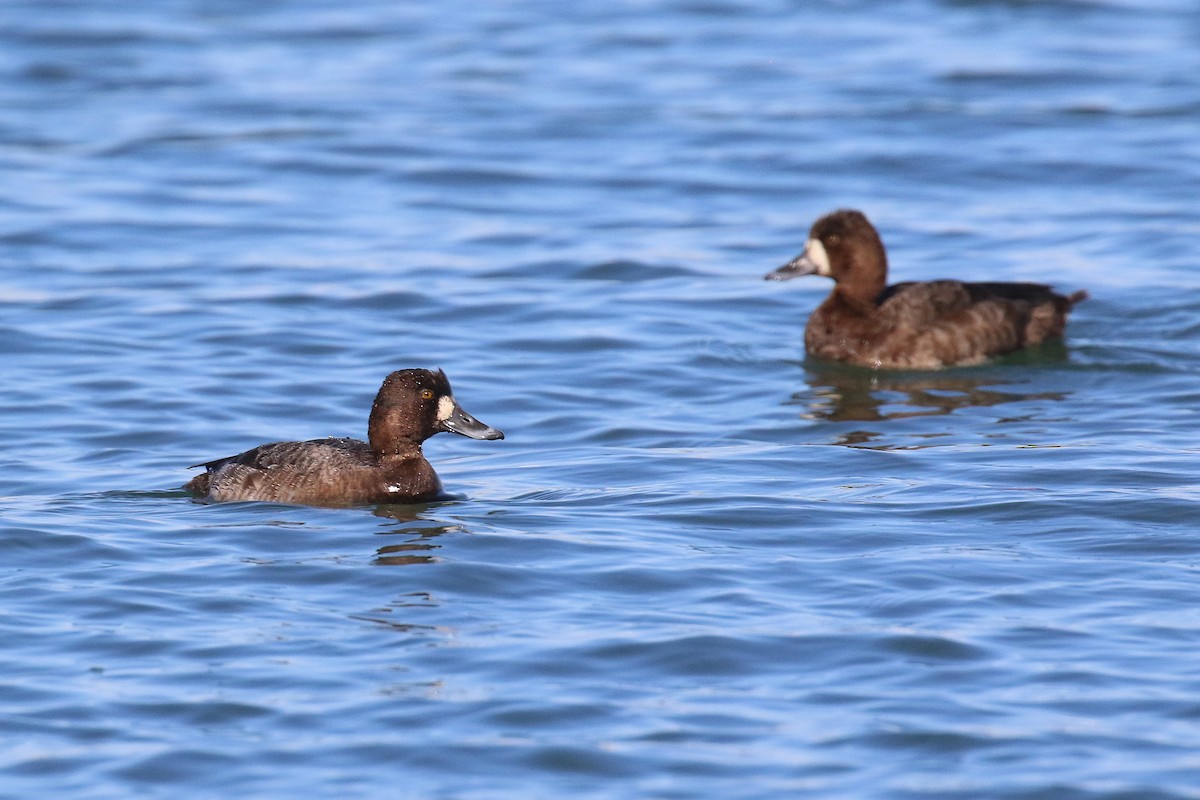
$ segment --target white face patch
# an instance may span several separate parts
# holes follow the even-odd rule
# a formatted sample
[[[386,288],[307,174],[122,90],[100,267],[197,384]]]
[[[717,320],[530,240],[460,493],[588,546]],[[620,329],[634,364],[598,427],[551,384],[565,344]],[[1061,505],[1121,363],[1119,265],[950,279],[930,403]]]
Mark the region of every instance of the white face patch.
[[[831,277],[831,271],[829,259],[826,251],[822,243],[819,239],[809,239],[806,244],[805,255],[817,268],[816,275]]]
[[[444,396],[438,400],[437,421],[443,422],[449,419],[454,409],[454,401],[452,397]]]

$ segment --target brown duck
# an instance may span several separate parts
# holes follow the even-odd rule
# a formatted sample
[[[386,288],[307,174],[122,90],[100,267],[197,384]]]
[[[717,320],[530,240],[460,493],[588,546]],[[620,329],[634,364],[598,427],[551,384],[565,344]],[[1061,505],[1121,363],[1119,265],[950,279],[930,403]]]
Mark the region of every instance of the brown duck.
[[[346,505],[425,502],[445,497],[440,480],[422,452],[422,442],[443,430],[476,439],[503,439],[504,434],[466,413],[454,398],[447,378],[442,370],[406,369],[389,374],[378,392],[369,417],[367,442],[346,437],[264,444],[240,454],[203,463],[206,471],[189,481],[183,488],[208,501],[266,501],[318,505]]]
[[[883,369],[930,369],[974,364],[1063,335],[1069,309],[1087,297],[1086,290],[1063,296],[1046,285],[1030,283],[970,283],[953,280],[901,283],[887,286],[887,256],[877,230],[859,210],[838,210],[822,217],[813,224],[804,252],[789,263],[765,276],[769,280],[784,280],[812,273],[834,279],[833,291],[810,316],[805,331],[805,350],[812,357]]]

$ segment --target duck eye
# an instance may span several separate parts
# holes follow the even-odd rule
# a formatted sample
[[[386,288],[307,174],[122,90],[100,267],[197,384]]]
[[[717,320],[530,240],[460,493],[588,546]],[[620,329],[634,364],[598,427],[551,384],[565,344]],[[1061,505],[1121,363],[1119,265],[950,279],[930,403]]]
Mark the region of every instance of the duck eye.
[[[421,397],[426,400],[432,400],[435,396],[433,391],[428,389],[423,389],[421,392]]]
[[[826,239],[826,243],[833,245],[838,245],[841,240],[841,235],[834,233],[836,234],[829,234]]]

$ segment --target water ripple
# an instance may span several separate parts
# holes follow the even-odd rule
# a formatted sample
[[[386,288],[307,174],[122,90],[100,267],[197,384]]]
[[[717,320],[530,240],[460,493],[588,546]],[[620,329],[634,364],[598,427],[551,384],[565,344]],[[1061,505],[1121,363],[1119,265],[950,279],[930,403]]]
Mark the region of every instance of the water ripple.
[[[0,159],[11,178],[0,187],[1,527],[4,664],[0,795],[102,798],[168,794],[389,797],[402,790],[420,797],[506,797],[1195,798],[1196,421],[1197,75],[1192,3],[956,0],[798,8],[760,0],[595,6],[246,5],[92,6],[15,0],[0,33]],[[1090,289],[1063,342],[971,369],[893,376],[804,359],[803,321],[830,289],[817,279],[777,287],[760,276],[799,251],[813,217],[837,206],[862,207],[881,227],[897,279],[1029,280]],[[405,366],[445,367],[464,406],[509,434],[496,449],[441,435],[425,446],[452,497],[440,503],[341,509],[194,502],[180,489],[192,464],[272,440],[362,435],[380,378]]]

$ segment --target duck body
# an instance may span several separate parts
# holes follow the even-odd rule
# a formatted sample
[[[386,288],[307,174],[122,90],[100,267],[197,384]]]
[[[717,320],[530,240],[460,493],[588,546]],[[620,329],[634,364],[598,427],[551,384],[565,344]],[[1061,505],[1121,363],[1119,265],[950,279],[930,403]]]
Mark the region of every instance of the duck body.
[[[285,503],[327,505],[354,505],[396,502],[425,502],[444,497],[441,481],[422,453],[405,456],[379,456],[374,453],[367,442],[349,438],[328,438],[315,440],[264,444],[240,454],[201,464],[207,470],[189,482],[186,488],[210,501],[264,500]]]
[[[468,415],[454,399],[447,379],[442,371],[402,370],[387,376],[376,398],[369,421],[369,442],[346,437],[264,444],[239,454],[199,464],[206,469],[183,487],[206,501],[265,501],[317,505],[348,505],[427,502],[445,497],[440,479],[421,451],[422,441],[443,430],[478,439],[503,439],[503,433]]]
[[[813,225],[804,253],[765,277],[775,281],[811,274],[834,278],[835,286],[828,298],[811,314],[805,329],[805,349],[813,357],[884,369],[932,369],[976,364],[1062,335],[1071,306],[1087,297],[1084,291],[1065,296],[1042,284],[955,281],[907,282],[887,286],[887,256],[877,232],[864,215],[857,211],[841,210],[822,217]]]

